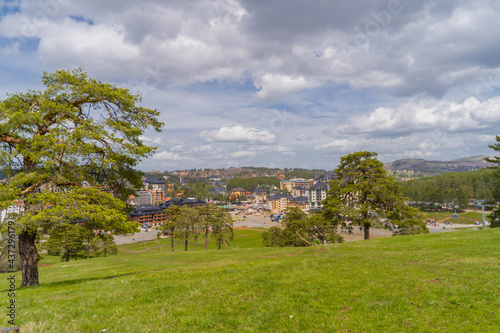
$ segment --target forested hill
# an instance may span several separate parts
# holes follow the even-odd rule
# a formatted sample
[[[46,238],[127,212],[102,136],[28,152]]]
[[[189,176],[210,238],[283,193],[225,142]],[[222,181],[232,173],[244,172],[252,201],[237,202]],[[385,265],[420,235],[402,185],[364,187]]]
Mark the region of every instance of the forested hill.
[[[485,168],[492,165],[484,161],[485,156],[474,156],[465,158],[448,161],[430,161],[422,159],[401,159],[384,165],[385,169],[391,171],[411,171],[417,174],[430,175],[436,175],[451,172],[460,172],[471,171]]]
[[[444,174],[433,177],[426,177],[402,183],[402,193],[414,201],[441,203],[449,203],[453,202],[464,208],[468,203],[470,199],[483,200],[488,200],[492,199],[494,186],[493,177],[494,170],[486,169],[476,171]]]

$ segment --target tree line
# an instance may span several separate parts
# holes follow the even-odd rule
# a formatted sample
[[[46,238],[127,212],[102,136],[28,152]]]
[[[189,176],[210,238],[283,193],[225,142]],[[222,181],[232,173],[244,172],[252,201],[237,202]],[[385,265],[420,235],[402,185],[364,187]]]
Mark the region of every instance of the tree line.
[[[248,191],[252,191],[260,185],[264,185],[280,187],[280,181],[276,178],[270,177],[266,177],[244,178],[237,177],[225,180],[227,188],[230,191],[235,188],[239,187],[243,188]]]
[[[166,210],[166,214],[169,216],[168,220],[162,227],[163,233],[169,235],[171,239],[171,251],[174,251],[174,237],[184,242],[184,250],[188,251],[188,244],[189,240],[198,240],[201,236],[205,241],[205,250],[208,250],[208,241],[209,237],[213,239],[217,242],[217,246],[220,251],[223,244],[228,245],[233,238],[233,224],[231,216],[226,209],[212,205],[193,207],[181,206],[174,206]]]
[[[483,200],[492,200],[495,189],[495,174],[494,170],[486,169],[481,170],[457,173],[449,173],[431,177],[426,177],[401,183],[402,193],[413,201],[419,202],[444,203],[453,203],[461,207],[467,207],[470,199]]]

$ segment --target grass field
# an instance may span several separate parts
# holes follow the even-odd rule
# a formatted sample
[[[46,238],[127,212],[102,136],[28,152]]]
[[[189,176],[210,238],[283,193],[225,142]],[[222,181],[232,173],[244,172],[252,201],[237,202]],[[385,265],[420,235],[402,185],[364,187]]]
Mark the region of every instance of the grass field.
[[[447,221],[456,224],[474,224],[476,221],[482,223],[482,212],[475,212],[457,213],[458,217],[457,219],[453,219],[452,216],[453,212],[433,211],[422,211],[426,219],[435,220],[443,222]]]
[[[500,325],[500,230],[480,230],[395,237],[307,248],[261,248],[260,234],[255,230],[238,231],[230,249],[183,252],[179,244],[174,252],[169,252],[168,239],[122,246],[119,254],[111,257],[59,263],[39,268],[41,285],[17,290],[17,322],[24,332],[99,332],[104,329],[113,332],[219,332],[231,331],[252,332],[498,332]],[[5,273],[0,280],[0,292],[7,295],[7,281]],[[4,316],[2,326],[8,326]]]

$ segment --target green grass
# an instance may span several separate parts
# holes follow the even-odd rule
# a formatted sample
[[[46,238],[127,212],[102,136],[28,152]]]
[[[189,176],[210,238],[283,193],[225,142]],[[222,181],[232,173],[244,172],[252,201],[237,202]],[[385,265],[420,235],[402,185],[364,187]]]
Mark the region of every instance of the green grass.
[[[105,328],[112,332],[440,332],[497,332],[500,325],[500,230],[486,229],[387,238],[307,248],[265,248],[257,246],[257,235],[251,235],[252,230],[245,230],[247,236],[241,237],[251,248],[238,244],[235,237],[232,249],[201,251],[168,251],[158,243],[125,245],[117,256],[59,263],[40,268],[41,285],[17,290],[17,323],[24,332],[98,332]],[[0,279],[0,291],[6,295],[7,282],[4,274]]]
[[[453,219],[451,215],[455,213],[453,212],[430,211],[422,211],[426,219],[441,221],[441,223],[447,222],[451,222],[455,224],[475,224],[476,221],[482,223],[482,213],[478,212],[457,213],[458,217],[457,219]]]

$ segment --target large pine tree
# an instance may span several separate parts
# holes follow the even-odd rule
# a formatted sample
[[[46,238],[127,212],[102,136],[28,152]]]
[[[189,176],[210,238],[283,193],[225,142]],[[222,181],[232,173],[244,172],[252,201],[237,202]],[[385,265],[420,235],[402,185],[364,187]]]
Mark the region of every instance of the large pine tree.
[[[8,176],[8,183],[0,185],[0,208],[10,205],[16,200],[24,203],[24,211],[15,218],[19,242],[20,264],[22,272],[22,286],[38,285],[37,251],[35,240],[39,230],[46,229],[81,218],[89,229],[102,229],[117,232],[125,232],[134,230],[133,224],[128,223],[123,210],[124,206],[118,199],[124,200],[142,185],[141,173],[133,169],[141,159],[152,154],[156,148],[144,145],[141,139],[144,130],[150,126],[159,132],[162,125],[157,119],[160,112],[135,105],[140,102],[140,97],[133,95],[126,89],[90,78],[81,70],[67,71],[62,70],[51,74],[45,73],[41,78],[46,90],[12,94],[0,103],[0,167]]]

